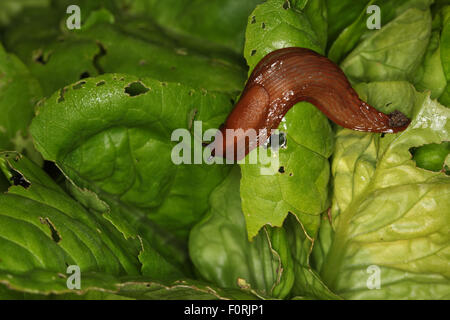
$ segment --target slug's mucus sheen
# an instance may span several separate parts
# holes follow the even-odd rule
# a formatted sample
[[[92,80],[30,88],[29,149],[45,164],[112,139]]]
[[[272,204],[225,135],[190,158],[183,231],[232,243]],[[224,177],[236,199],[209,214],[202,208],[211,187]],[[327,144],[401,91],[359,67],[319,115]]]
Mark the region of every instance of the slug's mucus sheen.
[[[382,133],[394,133],[404,130],[409,125],[410,121],[402,112],[395,111],[388,115],[378,111],[360,99],[343,72],[337,65],[327,58],[311,50],[304,48],[292,47],[274,51],[266,56],[258,63],[248,80],[241,97],[216,136],[214,142],[209,145],[212,155],[224,157],[234,160],[240,160],[252,150],[270,137],[272,130],[276,129],[289,109],[297,103],[302,101],[306,101],[314,105],[326,115],[330,120],[343,127],[359,131]],[[253,129],[258,133],[257,137],[248,133]],[[231,135],[227,134],[227,128],[229,132],[235,132]],[[237,150],[242,146],[246,150]]]

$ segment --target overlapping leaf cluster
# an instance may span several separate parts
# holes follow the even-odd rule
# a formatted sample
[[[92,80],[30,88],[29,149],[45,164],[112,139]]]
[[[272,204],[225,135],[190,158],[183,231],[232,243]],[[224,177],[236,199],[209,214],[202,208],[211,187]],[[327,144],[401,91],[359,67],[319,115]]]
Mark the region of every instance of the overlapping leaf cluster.
[[[445,0],[360,1],[314,0],[169,0],[59,1],[35,0],[26,2],[6,1],[0,5],[0,192],[0,298],[7,298],[166,299],[255,299],[278,298],[313,299],[404,299],[449,298],[450,222],[449,134],[450,76],[450,3]],[[306,47],[327,56],[340,65],[362,98],[383,112],[402,111],[413,120],[407,131],[393,135],[362,133],[336,127],[311,104],[301,102],[288,112],[279,128],[285,135],[286,145],[280,150],[277,168],[262,165],[174,164],[171,160],[173,130],[183,128],[193,132],[193,121],[202,121],[203,129],[218,128],[231,110],[251,70],[269,52],[289,46]],[[65,24],[67,5],[79,4],[82,14],[82,30],[68,30]],[[82,271],[82,289],[74,292],[66,287],[68,265],[78,265]],[[370,4],[381,9],[381,30],[369,30],[366,24]],[[367,284],[374,266],[380,273],[380,288],[374,290]],[[261,168],[272,170],[273,175],[261,175]],[[202,142],[201,137],[193,136],[191,142]]]

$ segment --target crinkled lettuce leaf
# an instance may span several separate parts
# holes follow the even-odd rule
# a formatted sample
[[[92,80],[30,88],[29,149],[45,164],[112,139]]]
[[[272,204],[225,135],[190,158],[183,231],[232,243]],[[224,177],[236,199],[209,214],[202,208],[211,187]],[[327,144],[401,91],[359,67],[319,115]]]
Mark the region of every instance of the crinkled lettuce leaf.
[[[344,129],[338,131],[332,169],[334,184],[333,209],[331,213],[334,234],[333,241],[324,245],[323,255],[317,252],[318,260],[322,259],[321,272],[324,282],[335,292],[347,299],[447,299],[450,295],[449,267],[450,249],[450,210],[450,177],[441,172],[433,172],[417,167],[410,152],[411,148],[431,143],[439,143],[450,140],[450,111],[424,93],[417,93],[415,97],[411,123],[405,131],[394,135],[385,135],[362,133]],[[373,287],[373,270],[379,270],[380,288]],[[383,85],[379,84],[378,94],[383,96]],[[386,88],[390,86],[390,82],[383,84]],[[378,108],[383,109],[382,103]]]
[[[240,90],[245,80],[246,69],[242,58],[227,48],[220,47],[213,50],[208,47],[203,47],[191,42],[190,38],[181,34],[173,34],[151,20],[131,17],[114,23],[114,14],[105,9],[94,11],[83,8],[84,19],[80,30],[67,30],[59,10],[50,7],[33,14],[34,19],[18,19],[7,30],[5,37],[5,45],[23,60],[37,79],[41,82],[45,96],[49,96],[59,89],[82,78],[92,77],[105,73],[124,73],[154,78],[161,81],[180,82],[195,88],[224,92],[234,95]],[[43,21],[39,17],[43,15],[52,17],[47,21]],[[210,34],[219,32],[218,28],[211,28]]]
[[[21,152],[25,152],[37,162],[42,159],[34,149],[28,134],[28,126],[34,115],[34,106],[40,98],[42,94],[41,88],[38,82],[30,73],[24,64],[14,55],[8,54],[0,43],[0,142],[0,151],[7,150],[16,150]]]
[[[325,0],[326,4],[328,21],[328,44],[331,45],[345,28],[352,24],[358,17],[362,11],[362,10],[366,8],[366,4],[368,0],[359,1],[349,0],[343,0],[339,1],[331,0]]]
[[[142,274],[162,280],[183,277],[183,273],[168,262],[153,249],[146,240],[137,233],[127,236],[115,227],[105,212],[90,212],[71,197],[33,162],[15,152],[1,152],[0,157],[0,169],[12,184],[7,193],[0,195],[0,282],[12,289],[26,292],[39,293],[59,292],[66,290],[67,266],[76,265],[81,269],[84,287],[96,286],[106,289],[114,284],[108,280],[108,276],[137,276]]]
[[[247,287],[262,295],[283,298],[288,295],[292,287],[294,279],[293,271],[294,267],[285,231],[281,228],[270,229],[266,228],[261,230],[251,243],[248,239],[244,216],[241,207],[241,202],[239,190],[240,176],[240,167],[235,167],[230,174],[213,192],[210,199],[210,208],[204,219],[191,230],[189,244],[191,259],[203,278],[224,288],[239,288]]]
[[[440,97],[444,91],[447,85],[447,80],[444,71],[441,57],[440,46],[440,37],[441,31],[440,14],[433,21],[433,30],[427,50],[423,61],[416,73],[414,81],[414,84],[417,90],[422,92],[427,90],[431,92],[431,98],[436,99]]]
[[[167,82],[178,82],[196,88],[235,94],[239,92],[245,81],[245,67],[240,63],[230,60],[222,59],[219,54],[208,55],[198,49],[186,48],[182,41],[171,40],[170,36],[158,29],[152,31],[165,39],[149,41],[138,34],[139,28],[131,36],[129,29],[124,31],[111,24],[98,24],[79,36],[83,39],[91,39],[92,43],[96,44],[101,47],[103,51],[95,60],[96,67],[102,72],[109,73],[125,73],[143,77],[148,77]]]
[[[11,22],[11,18],[20,13],[23,9],[28,7],[37,8],[49,5],[50,0],[23,0],[19,1],[13,0],[3,0],[0,6],[0,25],[6,25]]]
[[[294,215],[289,215],[286,219],[284,224],[292,257],[294,262],[294,270],[295,280],[292,289],[291,294],[295,299],[312,299],[339,300],[343,298],[330,290],[328,286],[324,283],[319,274],[313,267],[313,261],[312,250],[317,246],[326,243],[322,240],[316,244],[315,238],[308,237],[301,224]],[[319,231],[323,229],[322,225],[326,223],[327,219],[326,214],[321,220],[321,226]],[[320,234],[315,236],[318,238]]]
[[[425,10],[411,8],[401,14],[381,29],[372,33],[359,44],[343,61],[340,66],[351,82],[356,83],[361,82],[382,81],[405,80],[412,80],[417,69],[421,63],[429,41],[431,33],[431,15],[429,9]]]
[[[180,142],[170,140],[173,130],[183,128],[193,133],[193,121],[202,121],[203,129],[217,128],[229,112],[231,105],[228,95],[197,90],[174,83],[167,83],[149,79],[140,79],[129,75],[110,74],[99,77],[86,79],[62,89],[47,100],[38,110],[38,114],[32,122],[31,131],[37,148],[47,160],[55,161],[64,173],[78,186],[96,193],[116,211],[136,212],[136,216],[144,215],[164,229],[184,238],[192,225],[198,221],[206,211],[209,194],[227,174],[229,168],[224,165],[212,166],[205,163],[176,165],[172,161],[172,148]],[[201,137],[196,137],[197,145],[201,146]]]
[[[346,56],[350,52],[362,41],[377,31],[377,29],[372,30],[368,30],[367,25],[368,18],[375,13],[367,13],[368,6],[377,5],[380,9],[380,27],[382,28],[387,24],[410,8],[415,8],[421,10],[427,10],[433,2],[433,0],[400,0],[396,1],[386,0],[372,0],[370,1],[350,1],[351,10],[345,5],[346,1],[329,1],[330,18],[330,26],[334,25],[338,28],[342,28],[341,23],[348,21],[352,21],[339,34],[336,39],[330,47],[328,53],[328,57],[336,63],[340,63]],[[334,12],[341,15],[332,17],[331,14]],[[338,3],[345,6],[342,8],[335,5]],[[355,11],[357,7],[360,11],[358,16]],[[355,17],[353,21],[349,19],[354,16]],[[334,22],[334,20],[339,20],[339,22]],[[330,31],[333,32],[332,26]]]
[[[439,99],[441,103],[450,108],[450,5],[443,7],[441,13],[442,25],[443,27],[440,40],[440,55],[442,64],[447,82],[447,85],[443,93]]]
[[[331,127],[326,117],[310,103],[299,103],[288,112],[278,129],[286,134],[286,147],[279,150],[279,166],[275,167],[263,164],[241,164],[242,171],[241,188],[242,207],[245,215],[249,239],[253,238],[263,225],[281,226],[288,213],[294,213],[302,222],[310,237],[314,237],[318,227],[321,213],[327,209],[329,205],[328,193],[329,173],[329,165],[328,158],[331,154],[333,146],[333,139]],[[306,47],[319,52],[323,53],[326,44],[321,37],[317,35],[307,14],[296,7],[286,5],[285,1],[272,0],[258,6],[250,16],[247,31],[247,40],[244,53],[251,69],[268,53],[279,48],[294,46]],[[261,168],[272,171],[272,175],[261,175]],[[253,153],[257,153],[259,149],[254,149],[247,159],[251,158]],[[269,150],[270,157],[277,156]],[[322,26],[327,27],[324,20]]]
[[[237,54],[242,53],[247,18],[256,5],[260,4],[263,0],[189,0],[167,0],[163,1],[155,0],[135,0],[131,1],[127,0],[118,0],[124,4],[126,14],[138,16],[143,15],[156,21],[160,27],[165,29],[171,34],[175,34],[179,37],[187,38],[191,41],[205,47],[205,42],[209,42],[210,47],[215,46],[225,48]]]
[[[258,6],[249,16],[246,34],[246,40],[244,50],[244,55],[250,68],[250,73],[256,65],[264,56],[273,51],[282,48],[295,46],[309,48],[317,52],[323,52],[325,48],[322,38],[317,35],[316,30],[321,32],[326,26],[326,22],[323,17],[319,20],[314,20],[314,28],[306,13],[289,2],[281,0],[270,0]]]

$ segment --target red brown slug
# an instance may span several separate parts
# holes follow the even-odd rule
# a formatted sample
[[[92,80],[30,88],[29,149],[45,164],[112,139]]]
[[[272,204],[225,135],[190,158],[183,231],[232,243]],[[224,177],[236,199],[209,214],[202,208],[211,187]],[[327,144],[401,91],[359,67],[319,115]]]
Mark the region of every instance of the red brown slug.
[[[361,131],[381,133],[393,133],[405,130],[410,121],[402,112],[395,111],[388,115],[378,111],[360,99],[343,72],[337,65],[327,58],[309,49],[294,47],[274,51],[263,58],[257,65],[249,78],[239,101],[216,136],[216,140],[208,146],[212,149],[212,155],[225,157],[235,160],[240,160],[263,141],[267,140],[273,130],[277,128],[288,110],[298,102],[306,101],[314,105],[335,123],[346,128]],[[235,136],[226,136],[227,129],[238,130]],[[259,133],[258,137],[247,135],[252,128]],[[245,150],[237,151],[237,146],[245,146]]]

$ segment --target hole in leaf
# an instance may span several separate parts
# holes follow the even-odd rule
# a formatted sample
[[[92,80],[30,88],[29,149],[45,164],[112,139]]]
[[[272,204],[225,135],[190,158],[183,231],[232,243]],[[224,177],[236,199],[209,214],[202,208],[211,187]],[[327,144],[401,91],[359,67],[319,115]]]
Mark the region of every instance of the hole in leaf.
[[[251,52],[251,56],[254,56],[256,54],[256,50],[254,48]]]
[[[51,52],[49,52],[45,54],[41,48],[33,53],[33,61],[40,64],[45,65],[47,64],[50,58],[51,54]]]
[[[255,24],[256,22],[256,18],[257,17],[253,16],[251,22],[251,24]]]
[[[193,108],[189,114],[188,128],[190,131],[191,127],[192,129],[193,123],[198,112],[198,109],[195,108],[194,110]]]
[[[101,81],[100,81],[95,85],[98,87],[103,85],[107,83],[103,80]]]
[[[65,97],[64,96],[67,89],[66,88],[65,86],[64,88],[60,89],[60,95],[59,93],[58,103],[65,101]]]
[[[125,94],[126,92],[130,97],[137,96],[143,94],[144,94],[150,90],[139,81],[135,81],[137,82],[130,83],[125,89]]]
[[[40,217],[40,222],[43,224],[45,224],[50,228],[51,234],[52,239],[57,243],[61,241],[62,238],[61,237],[59,233],[56,229],[52,222],[48,219],[50,218],[44,218]]]
[[[10,179],[13,185],[16,186],[20,186],[26,189],[30,187],[31,183],[25,179],[25,178],[22,174],[17,171],[13,169],[10,170],[12,171],[10,171],[12,175]]]
[[[282,174],[285,173],[285,171],[284,166],[280,166],[278,171],[280,171],[278,172]]]
[[[99,74],[103,74],[104,72],[104,71],[100,63],[100,59],[107,54],[107,51],[103,44],[101,42],[97,41],[96,43],[99,49],[98,53],[94,56],[93,60],[93,64]]]
[[[86,83],[86,81],[81,81],[79,82],[75,84],[74,84],[72,88],[75,90],[81,89]]]
[[[288,9],[291,7],[290,2],[289,0],[286,0],[283,5],[283,9],[287,10]]]
[[[51,178],[57,182],[61,181],[61,179],[65,179],[64,176],[60,170],[53,161],[44,160],[43,169]]]
[[[264,22],[263,22],[261,26],[263,30],[264,29],[265,29],[266,26]]]
[[[87,71],[83,72],[80,76],[80,80],[83,79],[88,78],[90,77],[90,73]]]

